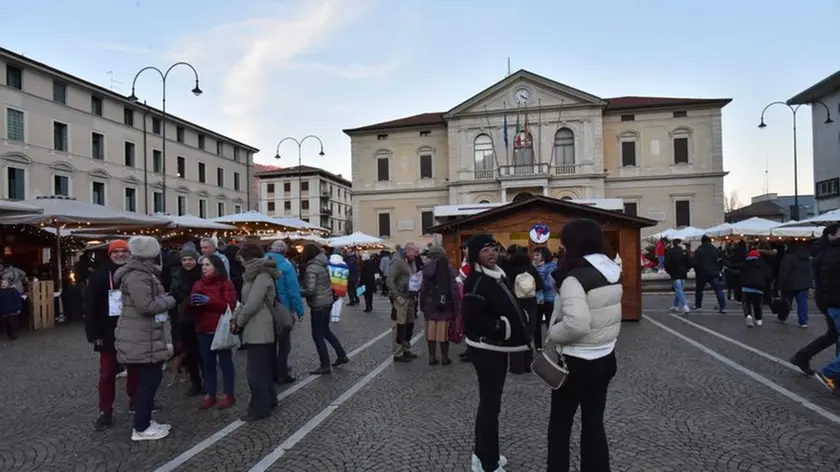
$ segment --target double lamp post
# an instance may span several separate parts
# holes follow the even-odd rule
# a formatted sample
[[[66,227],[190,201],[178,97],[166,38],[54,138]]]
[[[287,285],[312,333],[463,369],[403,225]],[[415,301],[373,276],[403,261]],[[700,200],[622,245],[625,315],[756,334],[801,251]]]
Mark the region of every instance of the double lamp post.
[[[298,204],[299,202],[298,215],[299,219],[303,220],[303,213],[302,182],[303,171],[302,164],[302,145],[309,139],[314,139],[319,143],[320,147],[319,156],[323,156],[325,155],[323,143],[319,137],[314,135],[308,135],[299,140],[296,138],[289,136],[284,138],[279,141],[276,147],[276,152],[275,159],[279,160],[281,157],[279,153],[280,146],[287,141],[292,141],[297,145],[298,151]]]

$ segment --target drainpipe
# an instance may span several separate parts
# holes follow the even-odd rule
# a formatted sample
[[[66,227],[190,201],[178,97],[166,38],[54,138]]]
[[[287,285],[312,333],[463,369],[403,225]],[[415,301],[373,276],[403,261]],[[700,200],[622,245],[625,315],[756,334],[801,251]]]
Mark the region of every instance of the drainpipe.
[[[147,123],[148,107],[145,100],[144,102],[143,121],[143,151],[144,161],[143,165],[144,177],[144,203],[145,213],[149,215],[149,204],[148,193],[149,189],[148,174],[148,164],[147,141]]]

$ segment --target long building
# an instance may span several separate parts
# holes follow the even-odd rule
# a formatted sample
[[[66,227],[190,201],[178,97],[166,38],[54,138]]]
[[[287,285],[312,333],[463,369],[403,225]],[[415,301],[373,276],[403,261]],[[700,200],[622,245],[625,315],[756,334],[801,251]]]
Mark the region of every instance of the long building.
[[[436,206],[505,202],[537,194],[570,199],[622,198],[624,212],[661,221],[657,227],[646,229],[645,235],[671,227],[711,227],[724,221],[723,163],[721,110],[731,99],[636,97],[601,98],[522,69],[445,112],[425,113],[380,123],[343,130],[351,139],[354,229],[400,242],[430,240],[427,229],[435,223],[434,210]]]
[[[162,212],[181,215],[188,214],[209,218],[244,211],[252,206],[252,162],[258,149],[169,114],[165,118],[167,144],[165,157],[162,146],[164,119],[161,111],[130,100],[125,96],[0,47],[0,103],[2,107],[0,139],[0,161],[3,171],[0,189],[4,198],[18,200],[51,195],[64,195],[118,209],[143,213]]]

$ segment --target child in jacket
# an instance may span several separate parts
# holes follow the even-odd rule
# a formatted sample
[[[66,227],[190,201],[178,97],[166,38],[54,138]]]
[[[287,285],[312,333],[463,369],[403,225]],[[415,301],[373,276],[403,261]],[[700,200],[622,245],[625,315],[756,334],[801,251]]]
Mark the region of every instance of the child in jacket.
[[[21,293],[12,285],[11,277],[3,276],[0,280],[0,321],[10,340],[16,340],[19,326],[19,317],[23,307],[23,301]]]
[[[742,305],[747,327],[752,327],[756,325],[761,326],[763,322],[763,318],[762,307],[765,291],[769,290],[772,279],[772,272],[770,268],[763,260],[758,250],[753,248],[748,254],[741,267],[740,275],[741,279],[743,300]]]

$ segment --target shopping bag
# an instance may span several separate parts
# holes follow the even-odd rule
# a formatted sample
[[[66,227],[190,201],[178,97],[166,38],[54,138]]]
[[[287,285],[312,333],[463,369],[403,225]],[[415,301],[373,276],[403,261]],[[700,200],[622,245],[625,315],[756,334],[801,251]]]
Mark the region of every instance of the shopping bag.
[[[343,304],[344,299],[340,298],[333,303],[331,310],[331,322],[335,323],[340,321],[341,311]]]
[[[114,290],[113,282],[113,278],[109,277],[108,306],[108,310],[109,317],[118,317],[121,315],[123,303],[123,296],[122,291],[118,288]]]
[[[238,349],[241,345],[240,338],[230,330],[231,328],[233,317],[229,306],[220,318],[217,325],[211,345],[211,350],[218,351],[234,349]]]
[[[366,286],[364,285],[360,285],[356,290],[356,296],[359,297],[364,295],[366,291]]]

